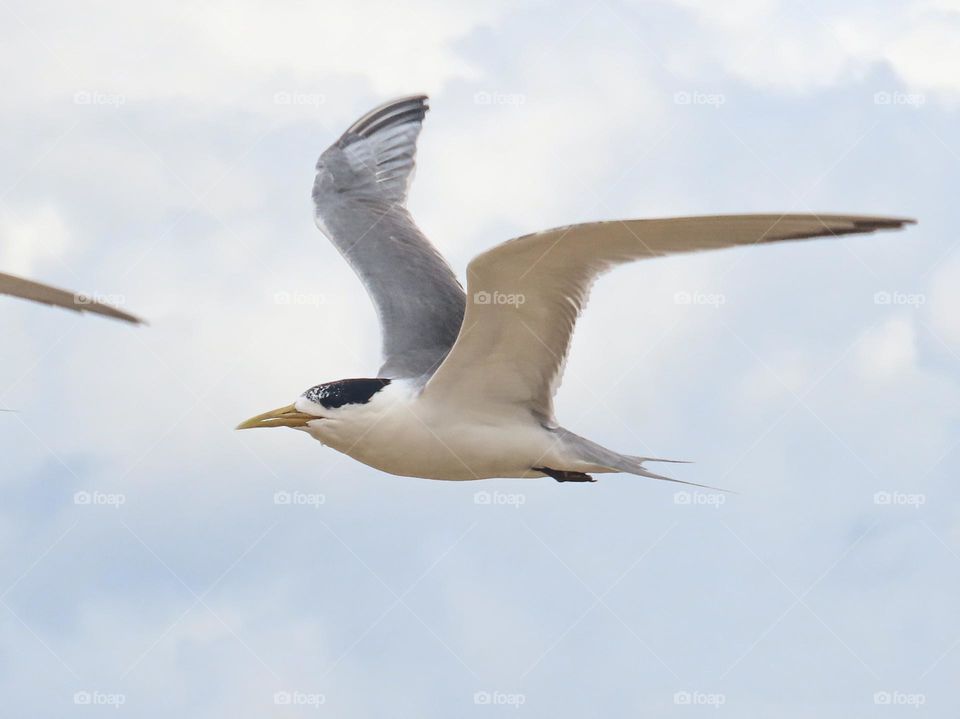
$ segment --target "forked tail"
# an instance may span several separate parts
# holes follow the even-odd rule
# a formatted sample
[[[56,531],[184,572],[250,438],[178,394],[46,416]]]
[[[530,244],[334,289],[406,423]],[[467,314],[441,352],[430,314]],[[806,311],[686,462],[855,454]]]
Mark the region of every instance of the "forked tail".
[[[558,434],[566,446],[584,461],[614,471],[623,472],[654,479],[725,492],[731,491],[711,486],[673,478],[658,474],[650,471],[643,466],[645,462],[685,463],[689,461],[625,455],[620,454],[562,428],[558,428],[552,431]]]

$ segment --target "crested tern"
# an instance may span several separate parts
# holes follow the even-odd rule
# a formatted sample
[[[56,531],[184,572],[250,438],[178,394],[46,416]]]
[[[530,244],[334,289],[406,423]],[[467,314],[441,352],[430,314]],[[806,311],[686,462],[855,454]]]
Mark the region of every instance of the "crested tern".
[[[142,324],[143,320],[82,293],[77,293],[0,272],[0,293],[52,306],[64,308],[83,313],[87,312],[110,317],[135,324]]]
[[[365,114],[319,157],[313,190],[316,224],[358,274],[375,306],[381,327],[383,363],[376,377],[346,379],[315,385],[286,406],[252,417],[237,428],[292,427],[365,464],[390,474],[442,480],[551,477],[561,482],[593,482],[592,474],[617,472],[681,482],[649,471],[644,464],[658,459],[618,453],[563,428],[554,417],[553,397],[560,383],[575,323],[596,277],[619,264],[672,254],[819,237],[833,237],[900,228],[913,220],[874,216],[795,214],[710,216],[597,222],[555,228],[509,240],[477,256],[467,266],[467,293],[441,255],[420,231],[405,206],[415,162],[416,144],[428,106],[423,94],[393,100]]]

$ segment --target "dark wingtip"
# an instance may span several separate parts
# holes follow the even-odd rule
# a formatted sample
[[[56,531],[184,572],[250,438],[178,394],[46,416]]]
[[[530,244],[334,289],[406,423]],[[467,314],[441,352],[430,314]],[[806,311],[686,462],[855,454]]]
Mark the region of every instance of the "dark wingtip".
[[[76,305],[70,309],[74,309],[82,314],[94,314],[121,321],[136,326],[149,326],[147,322],[141,318],[123,311],[113,306],[102,303],[90,303],[92,304]]]
[[[422,121],[429,109],[428,96],[424,94],[417,94],[394,99],[383,104],[369,111],[350,126],[341,138],[341,142],[349,144],[350,138],[365,138],[387,127],[395,125]]]
[[[877,231],[898,230],[917,223],[916,219],[908,218],[873,216],[812,215],[820,221],[820,227],[815,229],[782,234],[771,233],[769,237],[764,237],[763,242],[775,242],[783,240],[800,239],[808,239],[816,237],[837,237],[851,235],[869,234]],[[790,216],[785,214],[775,222],[774,227],[778,224],[780,220]]]
[[[877,217],[875,218],[867,218],[854,220],[854,226],[865,231],[870,231],[884,229],[900,229],[907,225],[917,224],[917,220],[912,218],[901,218]]]

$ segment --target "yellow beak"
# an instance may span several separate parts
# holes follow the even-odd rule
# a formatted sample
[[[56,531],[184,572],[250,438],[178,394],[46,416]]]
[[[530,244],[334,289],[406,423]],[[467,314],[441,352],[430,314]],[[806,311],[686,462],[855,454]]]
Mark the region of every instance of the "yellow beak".
[[[298,412],[293,404],[291,404],[253,417],[243,422],[235,428],[239,430],[244,429],[270,427],[292,427],[296,428],[306,426],[308,421],[321,418],[306,413]]]

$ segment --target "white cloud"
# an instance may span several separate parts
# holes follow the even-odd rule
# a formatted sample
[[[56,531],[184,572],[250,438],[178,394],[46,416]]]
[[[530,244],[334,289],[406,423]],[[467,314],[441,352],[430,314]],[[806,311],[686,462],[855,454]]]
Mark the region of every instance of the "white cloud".
[[[691,0],[678,3],[691,9],[700,25],[699,43],[704,49],[704,63],[719,62],[727,73],[761,87],[783,90],[804,91],[831,85],[848,76],[854,68],[854,59],[829,27],[832,17],[821,17],[820,10],[771,0],[758,0],[731,14],[719,4]],[[671,55],[678,56],[685,54],[685,48],[676,47]]]
[[[104,3],[93,12],[49,1],[21,11],[18,23],[10,22],[0,50],[0,62],[19,70],[11,75],[1,101],[22,107],[25,99],[71,102],[76,93],[89,93],[89,104],[109,105],[189,99],[201,109],[230,105],[276,113],[272,98],[278,90],[324,95],[337,94],[341,101],[330,104],[329,112],[339,115],[350,110],[341,99],[354,93],[358,82],[382,96],[421,90],[435,91],[453,79],[474,77],[478,71],[457,52],[456,43],[477,28],[498,20],[510,6],[506,2],[472,3],[423,0],[400,4],[377,0],[360,3],[260,3],[249,0],[237,3],[220,2],[199,6]],[[418,26],[415,38],[396,29],[415,17]]]
[[[71,244],[71,235],[68,227],[54,206],[46,205],[29,209],[23,209],[16,214],[6,207],[0,208],[0,271],[23,275],[31,275],[42,266],[55,262],[60,265]]]
[[[960,15],[947,15],[939,14],[933,17],[923,16],[901,36],[891,43],[886,53],[886,58],[909,87],[933,93],[954,104],[960,99],[960,43],[957,38],[960,31]]]
[[[467,90],[450,99],[462,103],[458,119],[440,126],[428,119],[419,159],[421,167],[413,192],[415,209],[436,236],[456,248],[471,247],[464,260],[510,236],[493,236],[479,232],[492,226],[513,228],[518,235],[565,223],[595,219],[609,213],[603,202],[615,195],[624,172],[634,169],[667,130],[664,116],[668,95],[654,81],[654,68],[642,65],[647,53],[614,14],[597,11],[561,40],[549,37],[546,48],[538,45],[524,52],[524,62],[508,74],[492,72],[471,84]],[[606,38],[603,47],[593,47],[590,39],[600,33]]]
[[[911,91],[932,93],[950,104],[960,98],[960,45],[956,41],[960,20],[960,11],[953,0],[933,3],[922,0],[888,5],[881,12],[873,4],[853,5],[785,2],[778,0],[757,0],[732,11],[729,7],[699,0],[676,0],[677,4],[690,10],[701,28],[697,44],[701,56],[700,73],[712,63],[719,63],[728,74],[759,87],[783,91],[808,92],[864,77],[872,70],[888,65]],[[691,54],[686,46],[674,49],[670,59],[678,68],[689,67]]]
[[[867,380],[886,381],[914,369],[917,357],[916,337],[912,321],[907,316],[896,316],[890,318],[879,326],[866,331],[859,340],[857,347],[859,371]]]

